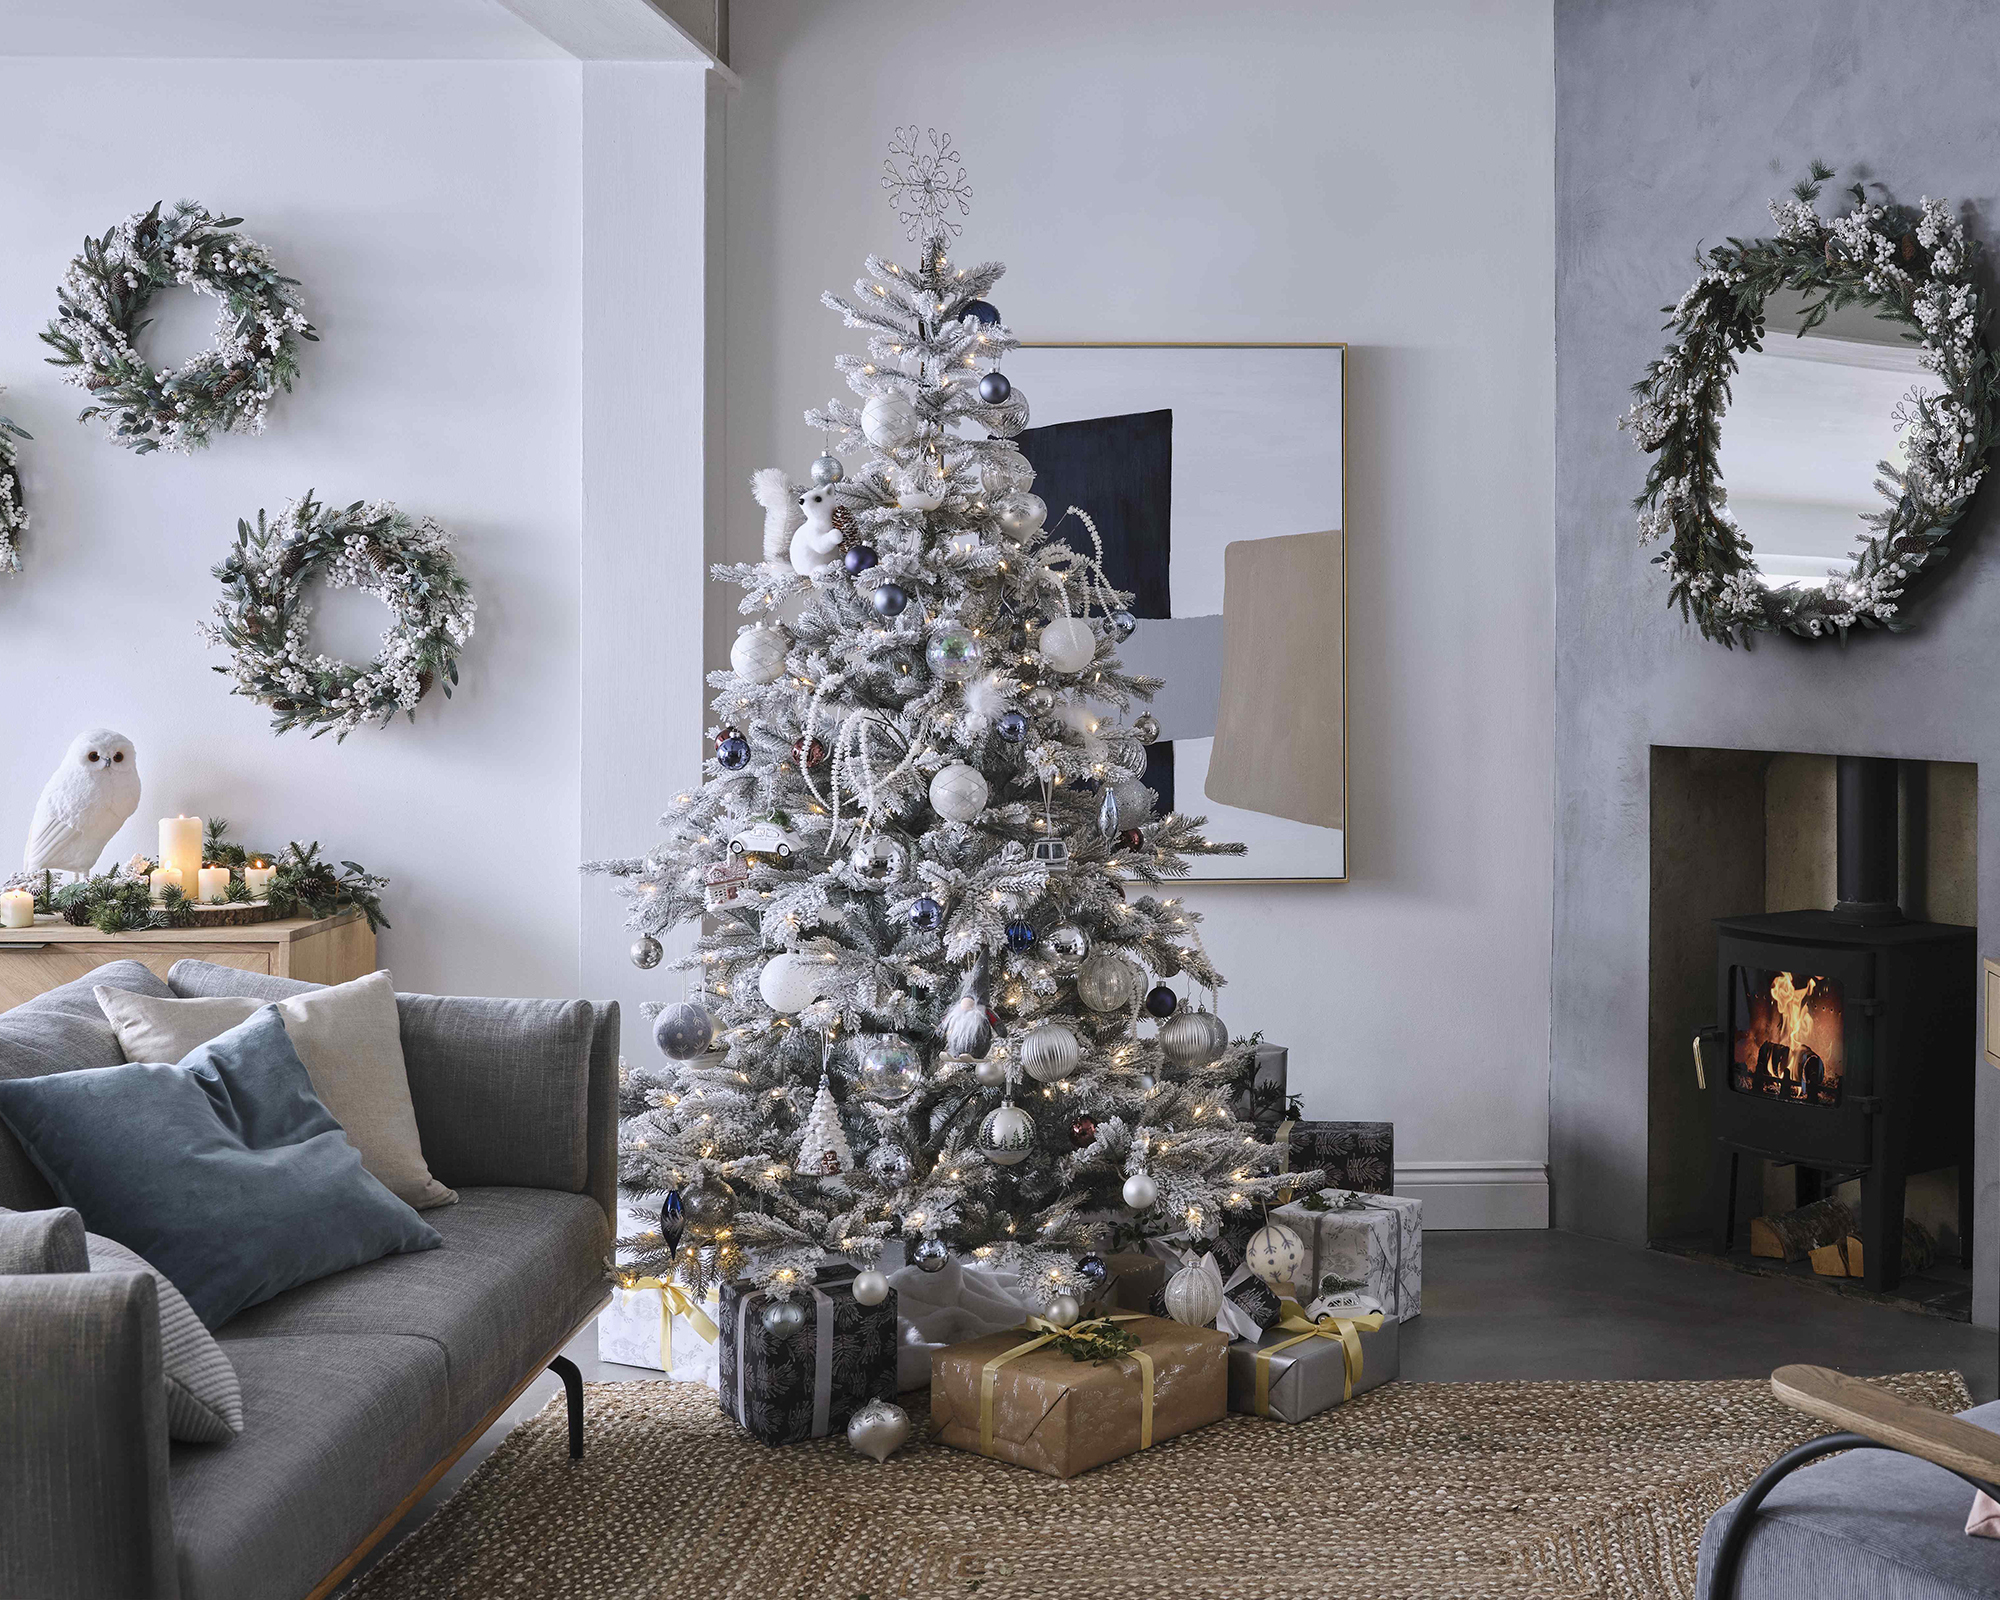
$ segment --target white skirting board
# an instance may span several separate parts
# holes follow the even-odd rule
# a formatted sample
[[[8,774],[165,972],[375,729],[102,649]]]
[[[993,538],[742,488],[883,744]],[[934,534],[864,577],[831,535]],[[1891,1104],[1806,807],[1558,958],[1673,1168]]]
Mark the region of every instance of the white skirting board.
[[[1437,1162],[1397,1163],[1394,1193],[1419,1198],[1423,1203],[1423,1224],[1426,1231],[1484,1229],[1546,1229],[1549,1224],[1549,1196],[1546,1164],[1537,1162],[1505,1161],[1497,1162]]]

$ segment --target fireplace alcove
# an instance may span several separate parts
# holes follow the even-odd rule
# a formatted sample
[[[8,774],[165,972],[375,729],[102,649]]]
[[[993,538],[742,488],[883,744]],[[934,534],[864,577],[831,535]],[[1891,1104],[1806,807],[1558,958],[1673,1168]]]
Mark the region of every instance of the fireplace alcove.
[[[1932,1314],[1969,1317],[1970,1272],[1959,1265],[1963,1236],[1958,1192],[1959,1100],[1969,1108],[1974,1055],[1969,1008],[1975,967],[1977,768],[1954,762],[1847,762],[1848,873],[1855,872],[1860,775],[1872,768],[1874,805],[1889,821],[1874,845],[1872,911],[1844,904],[1856,891],[1839,875],[1842,782],[1832,755],[1654,746],[1651,753],[1648,1159],[1648,1239],[1657,1247],[1717,1259],[1721,1218],[1733,1208],[1735,1267],[1813,1278],[1810,1267],[1750,1257],[1747,1221],[1829,1195],[1891,1228],[1898,1208],[1937,1242],[1937,1261],[1890,1287],[1877,1250],[1868,1282]],[[1946,1068],[1919,1075],[1902,1130],[1880,1109],[1874,1056],[1933,1049],[1908,1029],[1942,1008],[1952,1014],[1935,1028]],[[1939,986],[1917,998],[1902,973],[1940,972]],[[1907,1133],[1914,1164],[1900,1176],[1894,1156]],[[1877,995],[1878,979],[1906,997],[1898,1007]],[[1814,1278],[1826,1286],[1859,1291],[1860,1279]],[[1698,1067],[1691,1041],[1705,1032],[1704,1062]],[[1798,1160],[1767,1159],[1772,1150],[1789,1150]],[[1859,1071],[1847,1082],[1850,1051]]]

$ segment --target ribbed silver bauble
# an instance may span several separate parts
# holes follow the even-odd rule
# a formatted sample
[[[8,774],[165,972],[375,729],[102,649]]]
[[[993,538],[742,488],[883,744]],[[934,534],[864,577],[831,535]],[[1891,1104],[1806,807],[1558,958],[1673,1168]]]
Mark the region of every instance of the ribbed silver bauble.
[[[1136,997],[1143,982],[1143,975],[1131,960],[1117,952],[1099,950],[1084,961],[1078,971],[1076,981],[1078,995],[1091,1010],[1115,1013],[1128,1007]]]
[[[1168,1282],[1163,1293],[1166,1311],[1171,1318],[1186,1325],[1200,1327],[1211,1326],[1219,1312],[1222,1296],[1218,1275],[1197,1266],[1184,1266]]]
[[[1217,1059],[1220,1052],[1213,1047],[1211,1035],[1204,1013],[1181,1011],[1167,1018],[1158,1029],[1157,1040],[1163,1053],[1170,1062],[1185,1068],[1204,1066]]]
[[[1037,1082],[1047,1084],[1066,1078],[1077,1066],[1081,1057],[1081,1047],[1074,1033],[1060,1022],[1048,1022],[1037,1026],[1020,1040],[1017,1051],[1024,1071]]]

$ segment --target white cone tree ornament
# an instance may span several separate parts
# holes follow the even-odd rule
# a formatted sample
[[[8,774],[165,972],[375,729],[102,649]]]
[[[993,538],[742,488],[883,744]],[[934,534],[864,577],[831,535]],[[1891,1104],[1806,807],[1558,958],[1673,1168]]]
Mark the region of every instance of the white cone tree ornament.
[[[764,512],[763,560],[717,569],[751,623],[717,679],[706,781],[665,799],[660,838],[593,866],[625,898],[631,937],[686,949],[672,929],[699,924],[687,956],[662,957],[661,974],[699,970],[713,1047],[678,1057],[698,1035],[672,1029],[664,1079],[636,1074],[621,1088],[620,1175],[625,1194],[656,1210],[663,1194],[693,1194],[690,1218],[727,1185],[727,1218],[622,1263],[695,1288],[744,1274],[767,1288],[805,1281],[827,1255],[879,1275],[884,1250],[932,1270],[979,1250],[982,1262],[1032,1278],[1045,1304],[1095,1288],[1079,1265],[1099,1249],[1107,1215],[1192,1249],[1226,1232],[1239,1248],[1258,1224],[1261,1205],[1313,1175],[1282,1173],[1282,1152],[1257,1142],[1231,1112],[1231,1073],[1188,1067],[1152,1029],[1134,1029],[1147,975],[1182,971],[1205,991],[1221,983],[1199,934],[1200,919],[1161,886],[1186,872],[1188,858],[1241,851],[1211,840],[1170,794],[1126,817],[1147,749],[1134,722],[1152,688],[1119,661],[1116,625],[1130,604],[1097,566],[1089,505],[1056,518],[1012,435],[1031,425],[1020,388],[978,381],[1000,368],[1019,342],[992,300],[1003,269],[952,261],[962,169],[921,131],[892,154],[893,187],[914,260],[870,257],[851,295],[828,296],[854,338],[840,369],[851,395],[807,412],[821,459],[759,471],[752,492]],[[1103,793],[1119,795],[1121,838],[1107,842],[1096,827]]]

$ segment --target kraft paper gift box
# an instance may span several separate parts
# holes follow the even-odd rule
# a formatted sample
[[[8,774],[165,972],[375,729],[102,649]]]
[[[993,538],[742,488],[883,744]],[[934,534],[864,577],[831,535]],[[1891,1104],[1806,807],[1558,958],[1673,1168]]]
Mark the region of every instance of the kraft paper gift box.
[[[1279,1123],[1274,1141],[1286,1149],[1285,1171],[1304,1173],[1316,1170],[1323,1172],[1323,1184],[1355,1192],[1388,1194],[1394,1187],[1394,1139],[1392,1122],[1366,1122],[1299,1120]]]
[[[1065,1479],[1222,1419],[1227,1411],[1227,1335],[1212,1329],[1186,1327],[1170,1319],[1120,1315],[1114,1325],[1131,1330],[1141,1341],[1135,1353],[1100,1363],[1076,1360],[1053,1345],[1054,1334],[1032,1328],[1015,1329],[946,1348],[932,1357],[931,1414],[934,1435],[945,1444]]]
[[[1416,1198],[1327,1189],[1275,1209],[1272,1215],[1296,1230],[1306,1245],[1307,1264],[1302,1274],[1302,1298],[1322,1294],[1328,1277],[1363,1285],[1399,1323],[1418,1315],[1421,1309],[1422,1205]]]
[[[1315,1318],[1286,1300],[1279,1322],[1256,1339],[1233,1340],[1228,1353],[1230,1410],[1298,1423],[1392,1380],[1399,1375],[1399,1322],[1376,1309],[1370,1301]]]
[[[719,1298],[714,1294],[698,1303],[681,1286],[645,1278],[633,1280],[632,1287],[613,1286],[611,1302],[598,1317],[598,1354],[603,1361],[656,1369],[677,1380],[699,1382],[714,1390],[718,1387]]]
[[[1165,1263],[1156,1256],[1142,1252],[1118,1252],[1105,1257],[1108,1273],[1106,1281],[1092,1300],[1095,1307],[1127,1312],[1144,1312],[1148,1310],[1154,1295],[1163,1289],[1166,1276]]]
[[[853,1298],[854,1268],[823,1271],[814,1283],[791,1293],[806,1312],[803,1326],[777,1334],[764,1327],[763,1311],[776,1296],[742,1280],[724,1285],[720,1294],[719,1347],[720,1408],[761,1441],[774,1446],[842,1432],[854,1412],[873,1399],[896,1399],[897,1297],[893,1291],[877,1306],[863,1306]]]

